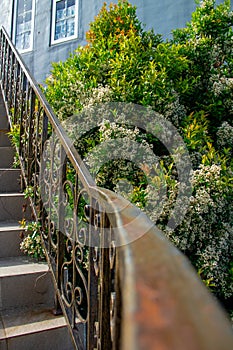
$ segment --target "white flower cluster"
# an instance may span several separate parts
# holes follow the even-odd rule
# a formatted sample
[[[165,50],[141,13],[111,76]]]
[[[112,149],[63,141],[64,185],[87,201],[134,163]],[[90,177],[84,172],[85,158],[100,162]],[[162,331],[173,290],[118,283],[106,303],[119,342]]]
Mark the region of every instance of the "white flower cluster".
[[[39,235],[33,236],[33,238],[30,234],[26,236],[20,244],[20,250],[26,254],[33,257],[40,259],[44,258],[44,251],[42,247],[41,238]]]
[[[40,224],[37,222],[28,222],[26,225],[26,221],[22,220],[21,225],[25,230],[25,236],[20,244],[20,250],[24,253],[28,255],[37,259],[42,260],[45,258],[45,253],[42,244],[40,230]]]
[[[226,77],[222,76],[221,78],[218,74],[217,76],[213,75],[211,78],[212,83],[213,81],[212,89],[214,93],[215,96],[219,96],[224,92],[227,90],[233,90],[233,78]]]
[[[190,199],[190,205],[186,215],[181,225],[173,231],[164,231],[167,235],[179,249],[180,249],[189,257],[196,268],[202,270],[202,279],[211,281],[212,289],[221,297],[227,298],[233,295],[233,281],[229,271],[233,258],[232,254],[233,250],[233,207],[231,191],[222,178],[221,167],[214,164],[211,166],[206,166],[202,165],[196,170],[192,174],[191,182],[193,187],[193,193]],[[168,197],[161,216],[158,221],[159,227],[164,230],[166,225],[166,218],[169,216],[175,200],[179,183],[177,182],[175,186],[168,191]],[[182,201],[180,204],[182,209]]]
[[[185,107],[181,104],[180,103],[178,94],[174,94],[176,95],[176,97],[175,101],[169,104],[168,105],[164,114],[165,118],[169,119],[174,125],[174,126],[179,127],[182,120],[186,115],[186,111]]]
[[[110,88],[111,87],[106,86],[98,85],[98,87],[94,88],[91,90],[82,95],[82,102],[83,108],[91,109],[94,105],[103,103],[110,102],[113,94]]]
[[[191,181],[193,187],[198,186],[201,184],[206,185],[206,190],[210,191],[214,187],[219,184],[221,172],[221,166],[216,164],[214,164],[210,166],[208,166],[201,164],[198,169],[194,171],[192,176]]]
[[[130,127],[103,119],[99,126],[100,138],[100,143],[87,154],[85,161],[89,168],[92,174],[95,173],[97,182],[101,185],[103,185],[103,181],[110,181],[115,188],[115,190],[128,198],[132,195],[133,188],[130,184],[130,179],[133,180],[135,173],[141,169],[141,173],[146,169],[150,172],[157,159],[152,150],[152,148],[143,137],[138,127]],[[107,169],[111,161],[111,169]],[[121,185],[117,184],[120,180]]]
[[[227,122],[223,122],[221,126],[218,130],[217,133],[217,144],[220,149],[224,147],[233,149],[233,127]]]
[[[100,141],[102,142],[113,139],[119,138],[123,138],[127,137],[131,140],[136,140],[136,139],[139,134],[139,130],[136,126],[132,129],[128,128],[124,125],[120,125],[114,122],[111,122],[108,120],[103,119],[100,125],[101,138]]]

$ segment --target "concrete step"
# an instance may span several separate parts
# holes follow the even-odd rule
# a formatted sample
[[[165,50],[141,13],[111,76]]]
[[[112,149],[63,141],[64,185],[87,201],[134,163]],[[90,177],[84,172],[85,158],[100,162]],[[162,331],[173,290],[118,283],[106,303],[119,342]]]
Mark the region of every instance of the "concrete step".
[[[53,287],[51,275],[49,271],[47,263],[38,263],[28,257],[22,256],[24,257],[0,258],[0,288],[1,292],[0,305],[0,312],[8,310],[12,310],[22,308],[29,308],[33,309],[38,308],[52,308],[54,303]]]
[[[1,130],[0,128],[0,147],[4,147],[8,146],[7,147],[11,146],[11,143],[9,138],[7,134],[8,130]]]
[[[9,193],[20,192],[20,175],[21,173],[19,169],[10,169],[4,168],[6,169],[0,169],[0,193]]]
[[[69,333],[63,316],[54,316],[49,308],[48,310],[39,310],[29,311],[25,310],[15,313],[2,313],[2,324],[0,323],[0,349],[3,350],[55,350],[70,350],[74,349],[70,339]]]
[[[20,234],[25,230],[20,227],[18,222],[11,222],[13,223],[5,222],[0,222],[0,258],[12,257],[23,256],[23,254],[20,249],[20,244],[23,240],[20,238]]]
[[[23,194],[19,193],[0,193],[0,221],[20,221],[24,218],[30,220],[31,220],[31,213],[29,204],[29,200],[25,199]]]
[[[0,147],[0,168],[11,168],[13,164],[14,159],[15,151],[13,148],[14,147]]]

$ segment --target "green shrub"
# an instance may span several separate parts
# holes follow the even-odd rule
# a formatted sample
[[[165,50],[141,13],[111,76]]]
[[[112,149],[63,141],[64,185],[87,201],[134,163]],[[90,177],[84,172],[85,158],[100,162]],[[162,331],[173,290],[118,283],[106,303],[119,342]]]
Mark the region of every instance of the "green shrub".
[[[231,297],[233,289],[232,270],[232,226],[232,157],[233,148],[232,116],[233,68],[233,17],[228,0],[215,7],[215,0],[205,0],[200,3],[186,27],[173,31],[173,39],[162,42],[161,36],[145,30],[136,15],[136,9],[127,1],[119,0],[117,5],[104,6],[87,33],[87,45],[79,48],[64,62],[54,63],[51,75],[47,81],[46,95],[61,120],[72,120],[71,116],[81,111],[89,111],[97,104],[111,101],[130,102],[147,106],[172,122],[179,130],[189,151],[194,170],[191,179],[193,191],[189,208],[183,222],[173,231],[167,231],[166,225],[179,189],[179,181],[173,160],[152,136],[138,137],[136,129],[130,131],[133,140],[140,143],[146,142],[148,148],[152,149],[159,157],[159,164],[164,177],[147,174],[148,182],[140,171],[125,161],[106,162],[96,173],[97,184],[119,191],[119,182],[124,176],[134,188],[129,191],[120,192],[141,208],[146,208],[151,192],[156,191],[165,178],[166,196],[162,214],[158,219],[156,208],[149,215],[162,228],[167,235],[190,259],[205,283],[222,299]],[[95,169],[98,152],[94,154],[92,150],[106,140],[120,138],[120,132],[126,133],[127,126],[120,123],[114,125],[103,120],[96,128],[83,135],[76,144],[79,152],[84,159],[92,152],[93,159],[86,159]],[[82,128],[81,122],[78,126],[72,125],[70,132],[74,134]],[[87,119],[86,123],[91,125],[91,121]],[[180,211],[184,204],[180,202]]]
[[[173,31],[173,43],[180,46],[180,51],[190,61],[189,68],[186,72],[187,75],[191,75],[195,80],[195,84],[180,96],[181,102],[191,111],[197,111],[204,110],[211,124],[211,132],[214,136],[217,128],[224,120],[231,122],[233,110],[232,98],[233,88],[232,71],[233,73],[233,33],[232,29],[233,21],[233,15],[230,9],[230,0],[226,0],[222,4],[215,6],[215,0],[205,0],[200,2],[200,5],[192,15],[192,19],[184,29],[178,29]]]
[[[112,5],[109,10],[104,6],[94,22],[90,24],[90,30],[87,34],[88,44],[84,47],[79,47],[75,53],[68,58],[66,62],[53,63],[53,72],[47,81],[46,95],[49,101],[53,106],[58,115],[63,119],[81,110],[87,103],[94,89],[101,87],[108,87],[112,93],[114,101],[124,101],[150,105],[158,112],[163,112],[169,104],[176,100],[175,90],[178,85],[181,90],[186,90],[189,79],[181,79],[183,73],[188,67],[188,61],[185,56],[179,53],[179,46],[166,43],[161,43],[161,35],[156,35],[151,31],[144,31],[142,25],[136,17],[136,9],[126,1],[119,1],[117,5]]]

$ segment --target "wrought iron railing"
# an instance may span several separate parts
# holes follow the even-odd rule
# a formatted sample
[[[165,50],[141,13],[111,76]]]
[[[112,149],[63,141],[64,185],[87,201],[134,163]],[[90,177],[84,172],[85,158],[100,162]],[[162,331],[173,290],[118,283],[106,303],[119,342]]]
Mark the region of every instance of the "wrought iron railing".
[[[48,262],[53,278],[56,293],[55,304],[56,313],[61,309],[67,319],[75,349],[125,349],[130,350],[141,349],[212,349],[231,349],[233,342],[230,327],[223,313],[198,279],[186,259],[169,243],[144,214],[129,203],[110,191],[97,188],[81,159],[50,107],[39,87],[29,72],[4,29],[0,34],[0,72],[1,86],[10,122],[19,126],[19,139],[18,152],[23,176],[24,186],[30,188],[32,193],[31,203],[34,219],[40,221],[42,226],[41,232]],[[140,230],[147,233],[131,244],[124,244],[129,236]]]

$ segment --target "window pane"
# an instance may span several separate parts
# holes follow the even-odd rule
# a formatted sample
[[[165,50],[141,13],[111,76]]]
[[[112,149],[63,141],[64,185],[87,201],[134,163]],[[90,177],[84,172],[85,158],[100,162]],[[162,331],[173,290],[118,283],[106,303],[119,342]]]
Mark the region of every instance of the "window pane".
[[[75,0],[68,0],[67,3],[67,7],[74,6],[75,4]]]
[[[29,22],[31,22],[32,18],[32,12],[31,11],[26,13],[25,13],[24,17],[24,21],[27,22],[31,21]]]
[[[67,17],[70,17],[75,15],[75,6],[70,6],[72,7],[68,7],[67,10]]]
[[[66,37],[66,21],[61,21],[57,23],[55,31],[55,38],[56,40],[62,38]]]
[[[31,11],[32,9],[32,0],[18,0],[18,13],[22,13],[26,11]]]
[[[30,47],[30,40],[31,32],[26,32],[24,35],[24,49],[29,49]]]
[[[56,16],[56,20],[59,20],[65,18],[65,14],[66,16],[65,11],[66,10],[60,9],[58,11],[57,9]]]
[[[71,36],[74,35],[75,31],[75,27],[74,20],[71,18],[72,19],[68,19],[67,22],[67,36]]]
[[[19,50],[22,50],[23,48],[23,36],[22,35],[18,35],[17,37],[16,35],[16,45]]]
[[[29,31],[18,35],[17,34],[16,41],[16,45],[19,50],[25,50],[30,48],[30,40],[31,32]]]
[[[24,17],[25,16],[21,15],[19,17],[18,15],[17,21],[17,25],[20,24],[22,24],[24,21]]]
[[[31,27],[31,22],[23,22],[25,23],[18,24],[17,27],[17,33],[19,34],[26,31],[30,31]]]
[[[56,10],[60,10],[65,9],[65,1],[63,0],[62,1],[58,1],[56,4]]]

